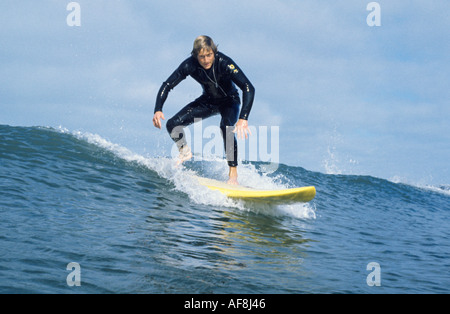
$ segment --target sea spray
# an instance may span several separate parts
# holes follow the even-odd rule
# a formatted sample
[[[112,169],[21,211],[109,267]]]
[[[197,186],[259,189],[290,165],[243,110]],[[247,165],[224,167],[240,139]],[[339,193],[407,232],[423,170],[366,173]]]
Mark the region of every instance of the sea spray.
[[[162,177],[168,180],[174,184],[176,190],[186,193],[193,202],[199,204],[217,206],[232,207],[244,210],[270,215],[289,215],[296,218],[315,219],[315,206],[308,203],[307,204],[301,203],[286,205],[274,205],[249,202],[231,199],[217,191],[213,191],[199,184],[192,176],[199,175],[214,178],[220,178],[225,181],[228,170],[226,160],[215,157],[208,157],[205,167],[200,165],[204,162],[186,162],[187,166],[176,166],[176,162],[173,159],[165,157],[147,157],[137,154],[122,146],[111,142],[96,134],[89,133],[75,132],[74,135],[79,139],[85,140],[89,143],[110,151],[118,157],[130,162],[135,162],[152,170]],[[240,184],[250,187],[262,189],[282,189],[289,188],[287,184],[282,184],[283,178],[281,174],[274,175],[271,171],[264,171],[267,167],[260,167],[262,171],[258,170],[254,164],[250,163],[242,163],[239,167],[239,180]]]

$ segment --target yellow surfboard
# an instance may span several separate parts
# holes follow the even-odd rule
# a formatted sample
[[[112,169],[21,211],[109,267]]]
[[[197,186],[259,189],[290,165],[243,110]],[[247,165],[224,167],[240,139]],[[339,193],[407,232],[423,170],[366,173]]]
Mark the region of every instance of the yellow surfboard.
[[[295,188],[276,190],[262,190],[246,187],[239,185],[230,185],[224,182],[200,177],[196,177],[200,184],[207,187],[212,190],[217,190],[231,198],[235,198],[256,201],[274,202],[283,204],[297,202],[308,202],[315,198],[316,190],[314,186],[301,187]]]

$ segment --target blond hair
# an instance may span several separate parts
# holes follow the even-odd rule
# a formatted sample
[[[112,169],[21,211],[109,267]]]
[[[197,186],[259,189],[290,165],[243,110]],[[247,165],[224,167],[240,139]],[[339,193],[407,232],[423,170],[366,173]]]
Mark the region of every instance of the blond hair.
[[[204,49],[208,50],[212,50],[215,54],[218,51],[217,46],[214,42],[209,36],[203,35],[197,37],[194,42],[193,49],[191,53],[192,56],[197,57],[200,52]]]

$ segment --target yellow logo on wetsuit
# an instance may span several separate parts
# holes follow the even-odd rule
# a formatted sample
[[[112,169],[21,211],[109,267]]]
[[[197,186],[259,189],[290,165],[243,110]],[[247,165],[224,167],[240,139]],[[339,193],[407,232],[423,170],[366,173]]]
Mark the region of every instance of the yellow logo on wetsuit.
[[[239,72],[238,68],[237,70],[233,64],[231,64],[227,66],[231,69],[229,70],[232,70],[234,74],[238,73]]]

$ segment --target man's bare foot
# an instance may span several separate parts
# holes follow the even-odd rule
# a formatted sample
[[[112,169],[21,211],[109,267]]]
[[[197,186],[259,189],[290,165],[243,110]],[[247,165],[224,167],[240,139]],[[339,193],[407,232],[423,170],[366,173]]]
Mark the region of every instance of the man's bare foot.
[[[237,167],[230,167],[229,176],[229,181],[228,179],[227,184],[234,185],[239,185],[238,180]]]
[[[179,166],[184,162],[190,160],[192,157],[193,156],[191,151],[189,147],[187,146],[183,146],[180,150],[180,155],[179,153],[178,159],[176,165]]]

